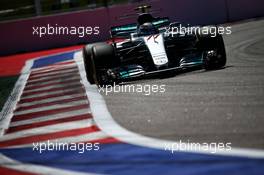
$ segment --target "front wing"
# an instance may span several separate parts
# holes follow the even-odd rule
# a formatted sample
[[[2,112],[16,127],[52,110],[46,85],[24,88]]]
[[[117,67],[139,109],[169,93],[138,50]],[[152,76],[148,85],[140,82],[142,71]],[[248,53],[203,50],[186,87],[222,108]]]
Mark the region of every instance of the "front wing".
[[[118,82],[127,81],[135,79],[151,77],[165,73],[176,72],[176,71],[185,70],[189,68],[198,67],[203,65],[203,55],[202,53],[199,57],[195,57],[191,58],[190,57],[186,58],[182,57],[180,64],[177,66],[166,67],[162,67],[161,69],[152,70],[150,71],[146,71],[141,65],[137,65],[137,64],[123,66],[107,70],[106,73],[105,78],[109,80],[109,81]]]

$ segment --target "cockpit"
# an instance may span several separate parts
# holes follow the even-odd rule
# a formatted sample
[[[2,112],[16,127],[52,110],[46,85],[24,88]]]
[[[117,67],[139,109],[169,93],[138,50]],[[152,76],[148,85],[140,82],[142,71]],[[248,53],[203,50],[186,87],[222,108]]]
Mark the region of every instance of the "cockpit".
[[[137,32],[138,36],[145,36],[157,34],[159,33],[159,30],[150,22],[146,22],[148,23],[145,23],[139,26]]]

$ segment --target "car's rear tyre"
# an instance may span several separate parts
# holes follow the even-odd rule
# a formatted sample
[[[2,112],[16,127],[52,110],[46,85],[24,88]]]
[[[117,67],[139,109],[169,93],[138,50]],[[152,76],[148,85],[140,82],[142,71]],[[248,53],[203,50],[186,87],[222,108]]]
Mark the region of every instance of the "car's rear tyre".
[[[204,52],[204,56],[203,54],[204,60],[204,66],[206,70],[219,69],[225,66],[226,64],[226,53],[223,39],[221,35],[217,35],[216,37],[206,36],[200,38],[200,47]]]

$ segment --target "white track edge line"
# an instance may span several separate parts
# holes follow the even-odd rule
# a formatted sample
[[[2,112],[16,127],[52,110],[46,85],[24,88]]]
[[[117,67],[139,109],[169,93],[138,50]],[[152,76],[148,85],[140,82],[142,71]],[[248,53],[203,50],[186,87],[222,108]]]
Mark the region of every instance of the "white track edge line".
[[[28,78],[30,74],[30,70],[33,65],[33,60],[30,60],[26,61],[26,64],[22,70],[20,75],[12,91],[3,108],[0,114],[0,136],[3,136],[6,129],[8,129],[10,121],[13,116],[13,111],[15,110],[17,102],[18,102],[21,97],[23,90],[24,89]]]
[[[0,138],[4,133],[6,129],[8,129],[11,118],[13,115],[13,111],[22,93],[25,86],[27,80],[30,74],[30,70],[33,65],[33,63],[35,60],[51,56],[59,55],[65,53],[75,52],[81,49],[74,49],[74,50],[52,54],[34,58],[26,61],[25,65],[21,71],[21,74],[18,79],[11,93],[11,94],[5,103],[0,114]],[[39,165],[35,165],[26,163],[19,162],[9,158],[0,153],[0,165],[8,168],[13,169],[24,172],[27,170],[27,172],[35,173],[45,175],[53,174],[62,175],[96,175],[93,173],[87,173],[75,172],[68,170],[62,170],[60,169],[47,167]],[[14,93],[17,91],[18,95]]]
[[[110,113],[107,108],[107,106],[102,95],[99,93],[96,85],[91,85],[87,80],[82,58],[81,51],[74,53],[74,59],[78,66],[80,73],[81,78],[81,82],[85,88],[86,93],[88,98],[90,102],[90,107],[95,121],[99,128],[107,134],[122,141],[126,143],[152,148],[158,149],[165,150],[165,145],[183,144],[179,142],[152,138],[135,133],[129,131],[118,124],[112,117]],[[233,148],[229,151],[221,150],[217,150],[217,152],[213,154],[214,148],[207,150],[194,150],[178,151],[180,152],[205,154],[215,156],[213,155],[226,156],[232,156],[252,158],[264,158],[264,150],[257,149],[243,148]],[[191,147],[190,143],[183,143]]]
[[[60,175],[96,175],[91,173],[74,172],[76,171],[57,169],[59,168],[52,168],[40,165],[36,165],[13,160],[0,153],[0,162],[1,166],[23,172],[29,172],[34,174],[49,175],[53,174]]]
[[[49,54],[44,56],[37,57],[26,61],[25,64],[20,73],[20,75],[14,86],[13,90],[12,91],[4,105],[0,114],[0,136],[4,135],[6,129],[8,129],[9,125],[10,122],[13,115],[13,110],[15,110],[17,102],[18,102],[21,97],[23,90],[25,87],[27,80],[28,79],[31,72],[32,71],[30,71],[33,65],[34,61],[40,59],[52,56],[60,55],[63,54],[73,52],[74,55],[76,51],[80,51],[80,49],[73,49],[73,50],[57,53],[53,54]]]

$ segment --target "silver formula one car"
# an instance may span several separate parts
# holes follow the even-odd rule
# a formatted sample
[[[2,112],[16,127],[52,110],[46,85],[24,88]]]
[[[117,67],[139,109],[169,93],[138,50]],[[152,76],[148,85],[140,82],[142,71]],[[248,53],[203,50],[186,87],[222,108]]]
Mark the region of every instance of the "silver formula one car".
[[[177,30],[179,26],[183,26],[183,23],[171,23],[168,18],[155,18],[145,10],[148,6],[141,6],[142,13],[138,17],[137,23],[114,27],[111,28],[111,38],[108,42],[95,43],[86,45],[83,49],[83,57],[88,81],[92,84],[102,85],[122,82],[136,78],[154,74],[160,74],[164,72],[195,67],[199,67],[207,69],[217,69],[226,65],[226,54],[223,40],[221,35],[202,34],[198,32],[194,32]]]

